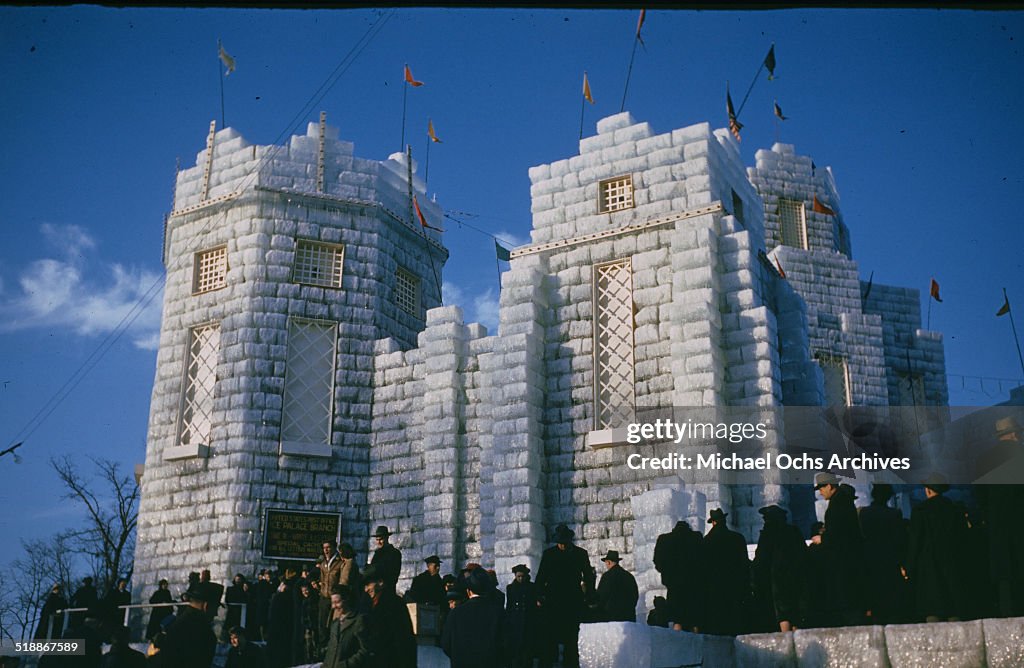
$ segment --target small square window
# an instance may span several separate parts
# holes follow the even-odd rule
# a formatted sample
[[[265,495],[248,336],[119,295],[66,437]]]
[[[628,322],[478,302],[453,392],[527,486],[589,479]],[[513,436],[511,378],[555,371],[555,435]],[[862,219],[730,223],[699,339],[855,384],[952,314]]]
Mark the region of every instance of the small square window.
[[[299,239],[296,244],[295,259],[293,269],[293,282],[297,283],[324,287],[341,288],[344,251],[344,246],[340,245]]]
[[[808,248],[804,203],[800,201],[780,198],[778,202],[778,209],[780,232],[780,243],[787,246],[804,249]]]
[[[395,277],[394,298],[395,303],[399,308],[413,316],[420,317],[420,279],[403,267],[399,267],[396,271]]]
[[[194,257],[193,294],[198,294],[223,288],[226,284],[227,258],[226,246],[221,246],[216,248],[196,253]]]
[[[631,174],[601,181],[599,185],[599,213],[607,213],[632,208],[634,204],[634,194]]]

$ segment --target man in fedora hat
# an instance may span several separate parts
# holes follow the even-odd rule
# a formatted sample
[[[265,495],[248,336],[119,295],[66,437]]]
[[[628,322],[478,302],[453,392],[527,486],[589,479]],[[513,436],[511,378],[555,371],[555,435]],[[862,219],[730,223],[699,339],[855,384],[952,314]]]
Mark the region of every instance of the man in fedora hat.
[[[903,610],[906,584],[900,570],[906,559],[907,537],[906,524],[900,510],[887,505],[895,492],[891,484],[878,482],[871,485],[871,504],[858,509],[859,520],[864,539],[864,550],[866,577],[866,604],[871,613],[871,623],[878,625],[900,623]]]
[[[364,601],[371,648],[378,661],[375,665],[397,668],[415,668],[417,661],[417,652],[410,614],[405,604],[387,583],[383,572],[376,565],[370,564],[363,573],[364,590],[366,594]]]
[[[597,587],[598,606],[600,615],[600,621],[636,621],[636,606],[639,597],[637,583],[634,576],[625,569],[620,566],[620,557],[617,550],[608,550],[607,554],[602,558],[606,568]]]
[[[162,668],[197,668],[210,666],[215,654],[217,639],[211,628],[211,619],[207,609],[218,605],[221,593],[212,583],[206,581],[193,584],[183,596],[187,604],[176,616],[167,629],[157,648],[152,648],[150,653],[155,655],[150,662]]]
[[[441,561],[437,555],[431,555],[424,560],[426,570],[414,577],[409,590],[405,594],[405,600],[410,603],[431,604],[446,608],[446,594],[444,584],[439,574]]]
[[[746,541],[742,535],[729,529],[726,522],[728,514],[718,507],[710,511],[708,522],[712,527],[703,540],[704,562],[706,566],[705,575],[709,585],[705,605],[705,619],[703,631],[710,634],[723,635],[737,635],[744,630],[743,620],[747,602],[750,598],[750,575]]]
[[[661,580],[667,591],[667,601],[673,626],[677,630],[698,631],[703,623],[703,607],[705,595],[705,579],[692,577],[693,573],[703,572],[703,542],[701,534],[693,530],[686,521],[678,521],[671,532],[659,535],[654,548],[653,561],[656,569],[661,575]]]
[[[854,501],[856,497],[854,489],[850,485],[842,483],[836,475],[828,472],[819,472],[814,479],[814,488],[828,503],[824,516],[824,526],[821,534],[811,537],[812,543],[821,544],[824,563],[829,576],[823,585],[829,588],[824,600],[828,602],[828,608],[822,611],[822,623],[827,626],[841,626],[862,624],[866,606],[864,598],[865,582],[863,548],[863,538]]]
[[[377,567],[379,575],[383,577],[384,585],[394,592],[401,572],[401,552],[393,545],[389,541],[391,533],[386,525],[378,525],[372,536],[375,540],[377,548],[373,553],[370,564]]]
[[[503,608],[493,603],[493,579],[484,568],[474,568],[465,579],[467,600],[449,613],[442,631],[441,646],[445,654],[450,658],[452,668],[473,668],[504,665]]]
[[[579,626],[585,607],[586,599],[593,593],[596,576],[589,562],[589,556],[585,550],[573,544],[575,533],[565,525],[561,524],[555,528],[554,545],[543,552],[536,580],[542,606],[544,622],[548,635],[541,666],[549,666],[557,657],[559,644],[564,647],[562,665],[566,668],[579,668],[578,644]]]
[[[506,588],[505,638],[506,644],[506,656],[513,668],[533,668],[533,658],[537,655],[539,628],[538,592],[535,583],[530,580],[530,568],[524,564],[518,564],[511,569],[514,579]]]
[[[946,477],[933,472],[923,482],[926,499],[912,510],[906,572],[913,587],[917,614],[927,622],[956,621],[962,616],[966,600],[963,584],[966,578],[964,548],[967,542],[967,528],[965,516],[944,494],[950,489]]]
[[[758,510],[764,521],[751,567],[754,589],[755,631],[789,631],[794,629],[800,620],[800,602],[804,562],[806,547],[799,529],[788,523],[786,510],[776,505],[769,505]]]

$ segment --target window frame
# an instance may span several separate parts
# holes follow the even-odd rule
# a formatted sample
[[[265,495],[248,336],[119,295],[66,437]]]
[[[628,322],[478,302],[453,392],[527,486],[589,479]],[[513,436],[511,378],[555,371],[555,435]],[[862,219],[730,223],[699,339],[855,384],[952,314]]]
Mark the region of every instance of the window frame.
[[[325,242],[317,239],[297,238],[292,266],[291,282],[301,285],[332,289],[341,289],[344,272],[345,245],[340,243]],[[326,250],[332,251],[334,257],[329,281],[311,277],[308,272],[300,277],[300,255],[305,247],[322,254]],[[306,262],[304,266],[307,272],[313,268],[322,269],[322,265]]]
[[[191,293],[193,296],[219,290],[227,286],[226,276],[229,269],[227,247],[226,243],[202,250],[196,251],[193,255],[193,265],[192,288]],[[215,253],[222,255],[222,259],[218,260],[218,264],[222,264],[222,270],[219,277],[219,284],[203,287],[203,276],[204,258],[210,256]]]
[[[632,174],[625,174],[599,181],[598,198],[598,213],[603,214],[632,209],[636,207],[635,192]],[[615,194],[616,204],[609,204],[609,196],[614,192],[614,185],[618,183],[622,183],[624,194]],[[618,203],[619,199],[623,199],[623,203]]]

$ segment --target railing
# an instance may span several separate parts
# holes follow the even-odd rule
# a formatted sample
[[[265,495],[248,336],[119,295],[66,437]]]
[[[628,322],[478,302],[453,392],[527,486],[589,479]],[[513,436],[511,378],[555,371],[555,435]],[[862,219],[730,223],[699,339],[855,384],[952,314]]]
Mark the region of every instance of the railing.
[[[87,612],[89,608],[79,607],[81,608],[67,608],[55,611],[51,616],[47,631],[46,640],[62,637],[68,626],[70,613]],[[132,609],[182,606],[188,604],[181,602],[168,603],[121,605],[116,607],[124,610],[123,625],[128,626],[129,617]],[[235,606],[241,608],[240,626],[246,627],[248,603],[227,603],[227,607]],[[60,636],[54,636],[54,626],[59,614],[61,618],[61,629]]]

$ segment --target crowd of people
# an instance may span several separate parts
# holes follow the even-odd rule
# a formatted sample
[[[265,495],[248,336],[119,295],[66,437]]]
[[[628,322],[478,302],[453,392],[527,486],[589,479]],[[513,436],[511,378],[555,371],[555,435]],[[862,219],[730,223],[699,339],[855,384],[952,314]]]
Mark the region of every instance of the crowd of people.
[[[217,638],[212,629],[219,608],[226,605],[220,640],[230,643],[227,668],[275,668],[323,661],[324,668],[416,665],[416,639],[407,602],[436,617],[436,625],[420,623],[420,640],[437,641],[454,666],[579,666],[578,639],[581,622],[636,621],[639,587],[614,548],[603,555],[601,577],[567,525],[557,526],[551,546],[543,552],[534,582],[527,564],[515,565],[511,583],[501,592],[496,572],[472,563],[442,578],[440,558],[432,554],[403,596],[396,591],[403,560],[384,525],[373,532],[376,546],[366,567],[360,570],[351,544],[325,541],[316,563],[278,573],[263,569],[252,584],[240,573],[227,588],[212,581],[208,570],[190,574],[188,590],[175,602],[164,579],[149,600],[154,606],[145,633],[151,644],[146,665],[161,668],[200,668],[212,664]],[[683,521],[657,539],[653,559],[668,594],[656,597],[646,620],[649,625],[720,635],[849,625],[947,621],[985,617],[1024,615],[1024,531],[997,523],[994,527],[945,496],[951,487],[938,476],[924,482],[925,501],[915,506],[908,521],[890,503],[894,490],[889,484],[874,484],[869,505],[857,508],[855,490],[830,473],[817,474],[814,488],[827,504],[822,523],[817,521],[806,538],[777,504],[759,509],[764,523],[751,561],[744,536],[728,528],[726,511],[711,509],[705,536]],[[104,599],[98,599],[88,577],[70,604],[89,610],[72,618],[64,637],[108,640],[114,649],[104,659],[109,667],[142,665],[130,650],[117,606],[131,602],[123,579]],[[1004,485],[976,491],[989,515],[1017,517],[1024,502],[1024,487]],[[45,604],[37,638],[54,612],[68,606],[56,589]]]

